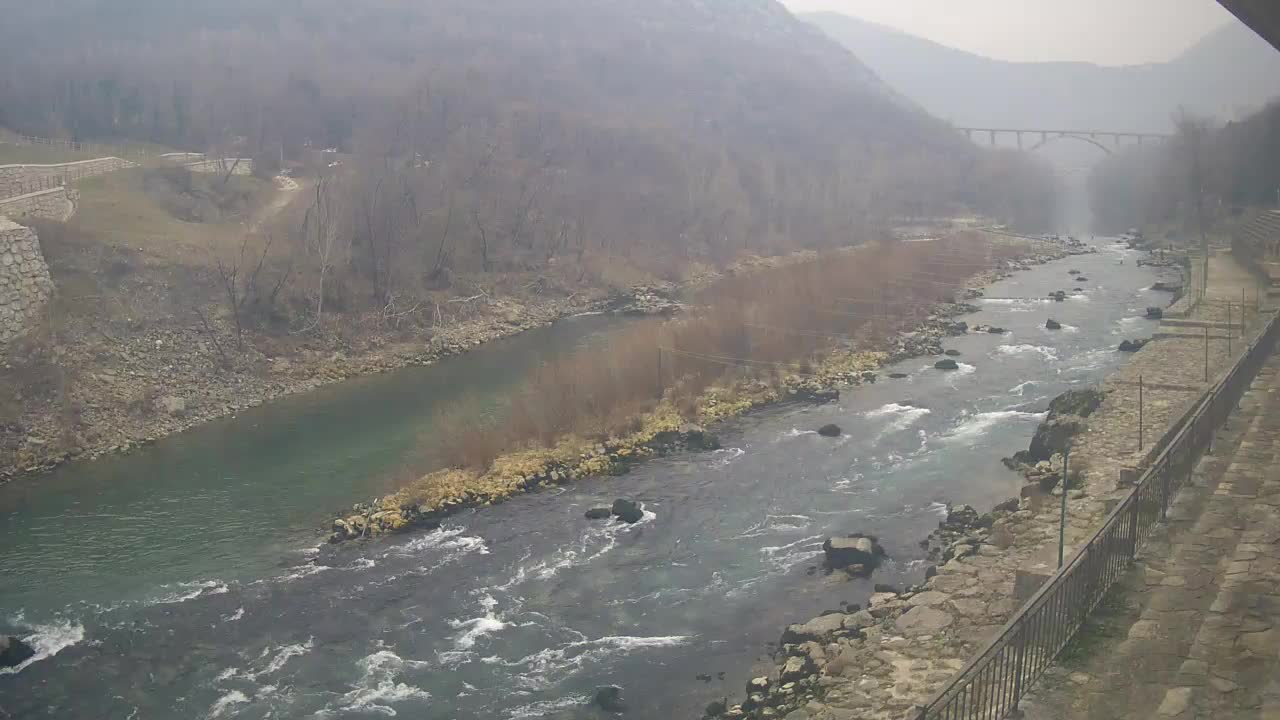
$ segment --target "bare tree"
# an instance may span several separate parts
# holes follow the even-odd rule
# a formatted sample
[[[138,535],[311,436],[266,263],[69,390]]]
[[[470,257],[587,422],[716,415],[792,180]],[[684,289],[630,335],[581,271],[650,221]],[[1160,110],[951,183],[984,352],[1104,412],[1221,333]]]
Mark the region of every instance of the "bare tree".
[[[324,310],[325,283],[335,264],[345,260],[350,250],[351,235],[344,223],[345,216],[341,204],[341,193],[335,191],[333,175],[321,177],[317,184],[314,201],[304,215],[302,233],[307,251],[316,257],[318,277],[314,326],[322,322]]]

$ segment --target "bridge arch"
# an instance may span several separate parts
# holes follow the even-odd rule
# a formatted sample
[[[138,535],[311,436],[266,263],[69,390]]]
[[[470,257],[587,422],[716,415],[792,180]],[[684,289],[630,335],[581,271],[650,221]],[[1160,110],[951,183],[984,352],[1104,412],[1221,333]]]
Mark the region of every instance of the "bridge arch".
[[[1037,143],[1029,148],[1029,152],[1033,152],[1056,140],[1072,139],[1088,143],[1093,145],[1101,150],[1108,155],[1114,154],[1113,150],[1094,138],[1082,135],[1072,134],[1060,134],[1045,137]]]

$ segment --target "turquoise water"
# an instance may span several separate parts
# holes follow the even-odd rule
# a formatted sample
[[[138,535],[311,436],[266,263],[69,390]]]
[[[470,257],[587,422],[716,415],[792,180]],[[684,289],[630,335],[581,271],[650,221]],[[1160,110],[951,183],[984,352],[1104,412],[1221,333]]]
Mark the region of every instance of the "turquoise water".
[[[0,488],[0,577],[23,579],[0,590],[0,610],[24,609],[28,617],[75,603],[108,604],[183,591],[182,583],[199,582],[207,578],[252,579],[297,560],[296,549],[315,544],[333,513],[384,493],[395,481],[433,465],[420,449],[428,445],[439,406],[466,395],[482,413],[547,358],[570,349],[619,321],[600,316],[583,316],[491,344],[435,364],[353,380],[242,412],[123,455],[65,466],[45,476],[21,479]]]
[[[16,674],[0,672],[0,708],[19,718],[406,718],[499,719],[604,717],[584,707],[596,684],[619,684],[632,705],[628,718],[695,717],[710,699],[735,695],[782,628],[845,602],[865,603],[874,583],[909,584],[921,580],[926,565],[918,541],[935,528],[948,502],[988,507],[1018,493],[1019,481],[998,460],[1026,446],[1050,399],[1065,389],[1097,381],[1125,360],[1115,349],[1121,339],[1148,336],[1154,325],[1141,314],[1169,297],[1147,290],[1155,271],[1133,266],[1138,254],[1107,243],[1104,251],[1021,272],[990,289],[991,300],[967,321],[1008,327],[1009,335],[970,334],[946,343],[962,353],[958,372],[938,373],[928,357],[884,369],[909,375],[856,389],[830,405],[775,407],[718,427],[725,449],[651,460],[624,477],[589,479],[451,517],[441,529],[372,542],[316,547],[332,510],[380,492],[431,426],[433,405],[474,390],[480,405],[495,404],[541,357],[595,337],[615,321],[593,317],[511,340],[437,366],[349,383],[204,427],[126,457],[78,466],[0,490],[0,632],[17,632],[35,644],[40,655]],[[857,531],[879,535],[891,558],[869,581],[836,582],[817,571],[824,537]],[[636,526],[586,521],[583,512],[618,497],[636,498],[647,512]],[[1046,293],[1076,285],[1066,269],[1082,269],[1091,280],[1063,304],[1044,301]],[[820,438],[813,430],[829,422],[845,428],[839,439]],[[1043,329],[1048,315],[1064,323],[1061,332]]]

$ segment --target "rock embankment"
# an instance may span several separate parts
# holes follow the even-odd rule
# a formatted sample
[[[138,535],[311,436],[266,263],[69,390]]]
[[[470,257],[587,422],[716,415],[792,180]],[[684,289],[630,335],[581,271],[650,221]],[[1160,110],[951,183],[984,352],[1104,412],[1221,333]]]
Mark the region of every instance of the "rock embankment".
[[[949,678],[978,639],[1001,618],[1015,610],[1015,602],[985,573],[995,564],[1001,538],[1013,529],[1020,532],[1027,530],[1032,513],[1022,510],[1016,498],[983,515],[967,505],[949,509],[948,517],[926,541],[931,560],[938,564],[928,567],[925,582],[901,591],[878,584],[865,610],[854,604],[806,622],[787,626],[778,643],[772,673],[748,680],[741,702],[716,701],[707,707],[706,717],[728,719],[790,717],[824,720],[901,719],[932,685]]]

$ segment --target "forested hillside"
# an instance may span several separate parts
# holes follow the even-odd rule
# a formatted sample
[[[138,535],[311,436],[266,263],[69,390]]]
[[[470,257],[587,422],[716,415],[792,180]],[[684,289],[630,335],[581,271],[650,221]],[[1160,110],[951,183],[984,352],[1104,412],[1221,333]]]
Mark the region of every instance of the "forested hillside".
[[[1132,149],[1104,160],[1090,178],[1093,203],[1099,222],[1110,231],[1147,224],[1195,224],[1196,193],[1200,193],[1208,226],[1230,221],[1238,215],[1247,215],[1247,208],[1280,204],[1280,101],[1238,122],[1218,126],[1208,120],[1186,117],[1175,141],[1163,146]]]
[[[441,261],[470,270],[540,262],[559,253],[596,251],[731,257],[739,252],[838,245],[894,216],[950,212],[961,205],[1026,222],[1044,221],[1049,191],[1044,171],[1019,159],[981,154],[883,84],[852,55],[769,0],[379,0],[356,3],[333,0],[182,2],[151,0],[70,0],[44,6],[10,3],[0,35],[0,124],[27,133],[82,138],[126,138],[251,155],[264,167],[302,156],[304,148],[334,148],[356,155],[347,196],[386,225],[356,231],[371,273],[385,285],[404,264],[369,246],[401,242],[432,248],[415,260],[417,274],[439,274]]]

